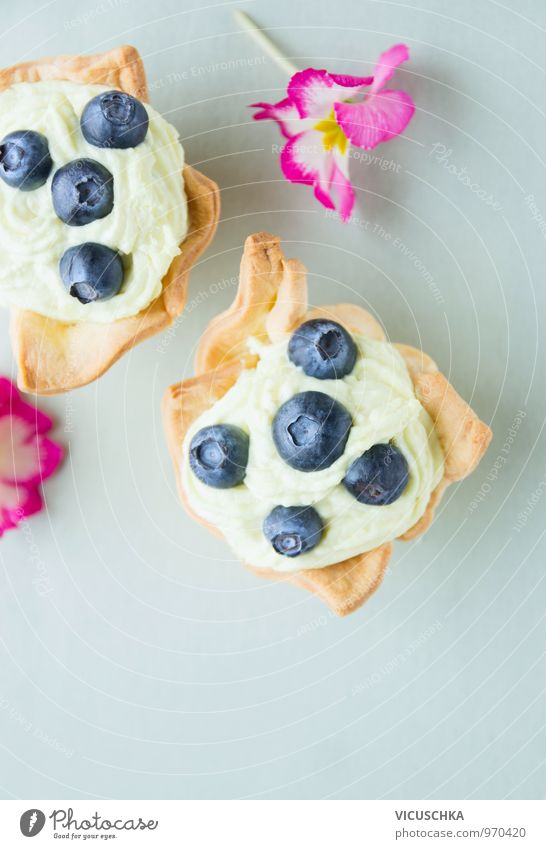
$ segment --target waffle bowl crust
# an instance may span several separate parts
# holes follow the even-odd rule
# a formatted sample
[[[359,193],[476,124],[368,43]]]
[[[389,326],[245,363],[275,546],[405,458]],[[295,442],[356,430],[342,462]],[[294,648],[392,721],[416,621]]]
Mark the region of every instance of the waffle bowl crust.
[[[338,321],[349,330],[376,340],[386,339],[382,327],[370,313],[355,305],[340,304],[308,310],[305,267],[297,260],[286,260],[281,250],[279,238],[266,233],[258,233],[247,237],[242,258],[238,293],[231,307],[212,321],[202,335],[196,356],[196,376],[169,387],[163,399],[163,417],[169,449],[175,468],[179,495],[190,515],[218,536],[219,530],[205,522],[191,510],[183,487],[181,474],[182,446],[186,434],[193,421],[227,392],[243,369],[253,367],[257,360],[246,347],[249,335],[271,343],[286,338],[301,322],[310,318],[325,317]],[[432,493],[425,514],[399,538],[407,541],[421,535],[431,524],[436,506],[449,483],[464,478],[475,468],[489,444],[491,432],[453,388],[429,356],[407,345],[395,345],[406,362],[418,398],[434,422],[444,454],[444,478]],[[318,595],[336,613],[343,616],[359,608],[380,584],[392,553],[392,542],[328,567],[284,574],[252,564],[244,564],[258,575],[275,580],[289,581]]]
[[[18,384],[21,389],[39,394],[57,394],[90,383],[102,374],[123,354],[141,341],[164,330],[182,311],[185,303],[189,272],[212,238],[218,222],[220,205],[218,185],[186,164],[183,174],[188,206],[189,224],[187,236],[181,245],[181,254],[174,258],[162,282],[162,293],[136,315],[105,324],[89,322],[62,322],[27,310],[11,309],[10,333],[18,367]],[[122,46],[107,52],[90,56],[60,56],[19,64],[0,71],[0,91],[15,83],[51,80],[64,80],[86,84],[101,84],[124,91],[145,102],[148,100],[146,78],[143,63],[137,50],[130,46]]]

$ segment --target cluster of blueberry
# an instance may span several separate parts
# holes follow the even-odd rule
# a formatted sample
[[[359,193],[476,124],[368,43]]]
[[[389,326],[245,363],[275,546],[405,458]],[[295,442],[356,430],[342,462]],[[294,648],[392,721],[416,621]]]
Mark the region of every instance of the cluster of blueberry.
[[[352,424],[351,415],[345,407],[325,393],[314,391],[297,393],[281,406],[275,415],[272,426],[273,441],[280,456],[291,467],[303,472],[319,471],[328,468],[343,454]],[[338,323],[323,319],[306,321],[293,333],[288,346],[288,357],[293,364],[301,368],[306,375],[322,380],[343,378],[353,370],[357,357],[357,348],[350,334]],[[226,423],[201,428],[191,440],[189,460],[192,471],[203,483],[216,488],[230,488],[241,484],[245,478],[249,449],[249,436],[240,428]],[[409,476],[407,460],[392,443],[377,443],[350,464],[342,483],[348,491],[359,503],[371,505],[388,505],[398,499],[408,484]],[[312,549],[319,543],[324,531],[324,524],[318,512],[311,506],[278,506],[264,519],[263,532],[277,553],[293,558]]]
[[[55,172],[51,185],[53,207],[57,216],[69,226],[82,226],[109,215],[114,205],[114,192],[113,177],[109,170],[93,159],[83,158],[67,163]],[[148,130],[148,115],[143,105],[131,95],[117,91],[109,91],[95,97],[87,103],[82,113],[80,123],[82,133],[87,142],[95,147],[124,149],[136,147],[144,140]],[[113,297],[120,291],[125,270],[120,252],[95,242],[87,242],[68,249],[60,259],[60,275],[70,294],[84,304]],[[0,143],[0,177],[8,186],[27,192],[45,185],[53,167],[47,139],[41,133],[30,130],[19,130],[9,133]]]

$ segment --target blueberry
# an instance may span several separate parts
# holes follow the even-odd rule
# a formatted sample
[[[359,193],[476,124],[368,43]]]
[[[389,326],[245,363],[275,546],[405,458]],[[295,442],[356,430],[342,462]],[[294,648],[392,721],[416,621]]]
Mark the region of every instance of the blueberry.
[[[101,300],[106,300],[116,295],[119,291],[123,282],[124,272],[123,263],[119,253],[105,246],[92,241],[67,249],[60,260],[60,271],[61,277],[70,294],[84,304]]]
[[[103,218],[111,212],[114,202],[113,178],[111,173],[100,163],[90,159],[78,159],[70,162],[55,172],[51,187],[53,204],[56,214],[62,221],[71,226],[83,226],[95,220]]]
[[[337,379],[342,378],[351,372],[354,367],[357,356],[357,348],[351,336],[341,325],[336,322],[325,319],[313,319],[304,323],[293,333],[288,346],[288,355],[291,362],[302,369],[306,375],[320,379]]]
[[[397,500],[402,494],[408,483],[409,478],[408,465],[404,456],[393,444],[378,444],[374,445],[351,464],[343,481],[344,486],[360,503],[372,505],[388,505]]]
[[[273,421],[273,439],[278,452],[284,461],[293,468],[305,472],[317,471],[329,468],[343,453],[352,423],[351,416],[344,406],[329,396],[321,392],[307,391],[294,396],[280,407]]]
[[[238,427],[226,424],[220,424],[202,428],[195,434],[190,444],[189,456],[190,466],[195,475],[204,483],[212,487],[222,489],[234,487],[241,483],[245,477],[248,458],[249,444],[249,439],[246,433]]]
[[[80,122],[82,132],[87,142],[99,148],[111,148],[124,149],[136,147],[143,141],[147,133],[149,123],[147,111],[140,101],[130,95],[120,91],[113,90],[98,95],[88,102],[83,111]]]
[[[42,134],[29,130],[22,130],[9,133],[0,143],[0,177],[7,185],[27,192],[38,188],[46,182],[52,167],[52,163],[47,140]]]
[[[296,506],[288,507],[278,506],[273,509],[263,522],[263,533],[278,554],[289,557],[296,557],[314,548],[320,542],[324,529],[322,520],[317,511],[311,506]]]

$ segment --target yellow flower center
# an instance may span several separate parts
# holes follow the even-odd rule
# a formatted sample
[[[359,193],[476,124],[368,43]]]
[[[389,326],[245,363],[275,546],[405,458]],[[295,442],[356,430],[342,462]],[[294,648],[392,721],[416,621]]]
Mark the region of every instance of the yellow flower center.
[[[320,121],[314,125],[314,129],[324,134],[323,139],[323,145],[326,151],[330,151],[337,145],[342,155],[346,151],[348,140],[342,129],[336,122],[333,109],[328,118]]]

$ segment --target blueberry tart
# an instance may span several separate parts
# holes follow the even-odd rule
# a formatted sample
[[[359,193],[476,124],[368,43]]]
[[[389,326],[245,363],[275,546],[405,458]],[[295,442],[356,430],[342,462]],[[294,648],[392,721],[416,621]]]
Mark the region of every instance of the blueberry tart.
[[[22,389],[42,394],[60,393],[93,381],[134,345],[169,326],[184,307],[189,270],[212,238],[219,216],[218,186],[186,164],[176,129],[148,104],[146,79],[141,57],[133,47],[125,46],[95,56],[61,56],[21,64],[0,71],[0,303],[11,310],[11,333],[18,364],[18,382]]]
[[[269,578],[283,577],[319,595],[340,616],[357,609],[381,583],[396,538],[408,541],[427,530],[446,485],[466,476],[475,468],[490,442],[491,431],[457,393],[427,354],[410,347],[387,342],[381,325],[368,312],[355,305],[334,305],[308,310],[305,267],[297,260],[285,260],[277,237],[261,232],[246,239],[238,294],[233,306],[211,323],[202,336],[196,355],[196,376],[170,387],[163,400],[164,423],[182,500],[192,515],[226,540],[237,556],[256,573]],[[195,465],[196,445],[206,470]]]

